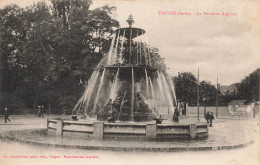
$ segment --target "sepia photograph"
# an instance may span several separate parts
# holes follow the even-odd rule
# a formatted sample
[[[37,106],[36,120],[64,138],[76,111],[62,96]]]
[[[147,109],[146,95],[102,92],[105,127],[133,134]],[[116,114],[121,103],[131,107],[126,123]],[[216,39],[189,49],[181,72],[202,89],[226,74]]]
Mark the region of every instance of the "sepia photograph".
[[[0,0],[0,165],[31,164],[45,165],[50,164],[60,165],[72,164],[155,165],[256,165],[260,164],[260,26],[260,0],[255,0]]]

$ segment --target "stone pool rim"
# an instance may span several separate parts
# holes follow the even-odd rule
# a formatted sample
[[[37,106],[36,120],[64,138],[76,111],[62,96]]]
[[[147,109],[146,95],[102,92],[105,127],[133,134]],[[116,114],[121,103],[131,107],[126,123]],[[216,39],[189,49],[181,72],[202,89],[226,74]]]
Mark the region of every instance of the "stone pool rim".
[[[209,127],[207,123],[181,123],[161,124],[138,122],[123,122],[110,123],[102,121],[76,121],[66,120],[54,118],[48,118],[47,121],[47,126],[46,126],[48,134],[52,135],[56,135],[58,137],[63,137],[68,135],[85,136],[92,137],[100,139],[110,138],[119,139],[134,139],[147,140],[147,141],[151,140],[155,140],[163,141],[171,139],[204,139],[208,137],[208,133]]]
[[[101,146],[78,145],[74,145],[55,143],[52,144],[48,143],[30,140],[25,140],[11,135],[11,132],[27,131],[44,130],[46,130],[44,128],[40,129],[27,129],[16,131],[7,131],[2,133],[4,134],[0,134],[0,139],[10,141],[33,145],[45,147],[63,148],[68,149],[75,149],[94,150],[115,151],[127,151],[148,152],[176,152],[197,151],[206,151],[227,150],[240,148],[243,148],[251,145],[255,142],[252,140],[243,143],[226,145],[217,145],[197,146],[177,147],[161,147],[158,143],[157,147],[155,144],[153,147],[128,147],[116,146],[112,147],[110,146]],[[153,142],[146,141],[146,143],[151,143]]]

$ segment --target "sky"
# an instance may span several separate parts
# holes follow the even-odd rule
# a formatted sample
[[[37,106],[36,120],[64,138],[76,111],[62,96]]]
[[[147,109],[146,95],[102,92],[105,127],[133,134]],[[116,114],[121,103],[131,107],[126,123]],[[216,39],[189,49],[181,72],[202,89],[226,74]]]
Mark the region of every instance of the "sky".
[[[145,29],[148,41],[153,47],[157,47],[161,56],[164,57],[168,68],[167,72],[175,77],[180,72],[190,72],[197,76],[199,67],[200,80],[206,80],[216,85],[217,77],[222,85],[229,85],[240,81],[250,73],[260,67],[259,28],[259,0],[159,0],[103,0],[93,1],[91,9],[105,5],[117,6],[116,17],[122,27],[128,26],[126,20],[131,12],[135,22],[133,26]],[[0,0],[1,7],[7,4],[14,3],[22,7],[29,5],[38,0]],[[178,12],[185,13],[189,13],[193,15],[178,15]],[[233,13],[230,16],[222,15],[223,11],[225,13]],[[220,13],[220,15],[208,15],[210,14]],[[175,15],[169,15],[170,12],[177,14]],[[201,16],[196,14],[201,12]]]

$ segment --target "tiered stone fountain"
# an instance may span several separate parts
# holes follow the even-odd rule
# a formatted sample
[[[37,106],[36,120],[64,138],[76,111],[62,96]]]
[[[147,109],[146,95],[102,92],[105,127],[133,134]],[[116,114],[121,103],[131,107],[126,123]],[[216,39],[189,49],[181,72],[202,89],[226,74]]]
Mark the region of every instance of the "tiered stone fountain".
[[[48,130],[56,130],[56,134],[60,135],[67,134],[85,134],[96,137],[128,138],[149,139],[171,139],[176,137],[181,138],[185,138],[206,137],[208,132],[207,124],[175,124],[171,123],[155,125],[153,119],[160,114],[160,109],[165,107],[173,112],[176,101],[174,86],[172,80],[164,73],[157,68],[158,65],[155,57],[158,56],[157,52],[148,45],[146,39],[145,30],[139,28],[131,27],[134,22],[131,14],[127,21],[130,27],[125,28],[120,28],[115,31],[108,54],[101,64],[93,73],[83,94],[76,105],[73,111],[73,115],[74,119],[81,118],[78,116],[84,116],[86,120],[71,121],[55,120],[48,119]],[[110,114],[112,110],[115,123],[107,123]]]

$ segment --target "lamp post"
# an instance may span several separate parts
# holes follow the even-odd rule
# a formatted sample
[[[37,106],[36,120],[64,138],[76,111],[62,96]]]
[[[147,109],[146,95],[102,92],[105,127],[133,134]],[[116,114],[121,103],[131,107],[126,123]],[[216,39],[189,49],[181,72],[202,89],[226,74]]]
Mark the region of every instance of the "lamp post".
[[[218,96],[219,88],[218,79],[218,75],[217,78],[217,82],[216,95],[216,118],[218,118]]]
[[[197,120],[200,121],[199,116],[199,103],[200,105],[199,100],[199,69],[198,67],[198,72],[197,85],[197,105],[198,109],[197,114]]]
[[[204,107],[204,116],[205,118],[206,110],[206,99],[207,101],[206,97],[203,97]]]

